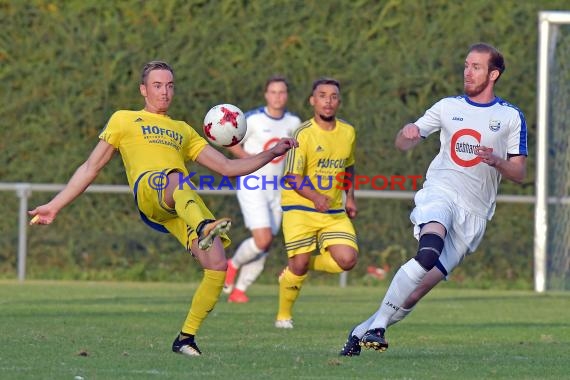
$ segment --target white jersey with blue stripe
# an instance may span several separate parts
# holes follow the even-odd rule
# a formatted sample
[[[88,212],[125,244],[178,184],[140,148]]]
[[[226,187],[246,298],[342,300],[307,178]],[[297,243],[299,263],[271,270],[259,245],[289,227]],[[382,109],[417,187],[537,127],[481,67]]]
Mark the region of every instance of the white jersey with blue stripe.
[[[497,169],[481,162],[480,158],[475,155],[475,150],[480,146],[491,147],[495,155],[505,159],[513,155],[528,155],[527,144],[527,127],[523,113],[516,107],[500,98],[496,97],[492,102],[484,104],[474,103],[466,95],[441,99],[425,112],[415,123],[419,127],[421,136],[424,138],[435,132],[440,131],[440,151],[432,161],[427,171],[424,187],[440,187],[452,192],[458,205],[480,216],[491,219],[495,210],[496,197],[501,176]]]

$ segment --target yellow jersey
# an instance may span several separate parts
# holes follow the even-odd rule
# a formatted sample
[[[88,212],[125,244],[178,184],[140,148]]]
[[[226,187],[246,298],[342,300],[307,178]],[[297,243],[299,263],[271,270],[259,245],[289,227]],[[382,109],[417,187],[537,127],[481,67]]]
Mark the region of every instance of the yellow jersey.
[[[313,117],[301,125],[294,135],[299,143],[299,147],[291,150],[287,154],[284,171],[284,175],[293,174],[302,176],[302,182],[294,184],[297,188],[308,186],[322,194],[327,195],[331,200],[330,213],[344,212],[342,193],[343,183],[339,183],[338,178],[345,172],[347,167],[353,166],[355,162],[354,153],[356,136],[353,126],[337,118],[335,128],[331,130],[325,130],[318,126]],[[293,209],[311,211],[315,211],[313,202],[291,189],[292,185],[284,183],[281,191],[282,199],[281,203],[284,211]]]
[[[190,160],[195,161],[199,154],[209,143],[202,137],[189,125],[185,121],[174,120],[165,115],[157,114],[145,111],[118,110],[113,114],[98,137],[112,145],[120,152],[125,168],[129,185],[132,189],[138,177],[145,172],[153,170],[175,169],[188,176],[188,172],[185,162]]]

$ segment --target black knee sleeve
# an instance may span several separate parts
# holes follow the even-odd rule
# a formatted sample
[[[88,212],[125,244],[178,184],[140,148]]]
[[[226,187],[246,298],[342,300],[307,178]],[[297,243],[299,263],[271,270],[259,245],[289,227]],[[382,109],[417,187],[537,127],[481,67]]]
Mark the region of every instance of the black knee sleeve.
[[[424,269],[428,271],[432,269],[435,265],[443,249],[444,243],[443,238],[436,234],[430,233],[426,233],[420,237],[419,242],[419,246],[415,259]]]

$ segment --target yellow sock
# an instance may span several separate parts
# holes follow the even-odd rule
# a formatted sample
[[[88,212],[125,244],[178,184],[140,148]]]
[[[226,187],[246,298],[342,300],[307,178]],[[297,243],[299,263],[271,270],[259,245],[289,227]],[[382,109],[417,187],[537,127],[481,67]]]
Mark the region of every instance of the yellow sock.
[[[212,311],[218,300],[222,290],[225,278],[226,271],[217,271],[205,269],[202,281],[194,294],[190,308],[187,316],[181,331],[186,334],[195,335],[204,320],[210,311]]]
[[[325,252],[316,256],[312,256],[310,259],[309,268],[310,270],[319,271],[336,274],[336,273],[340,273],[344,271],[337,263],[332,257],[328,251]]]
[[[280,278],[279,287],[279,308],[277,316],[277,320],[283,320],[292,319],[292,308],[300,292],[303,282],[307,276],[306,274],[302,276],[298,276],[292,273],[287,266]]]
[[[197,200],[198,194],[191,190],[184,188],[182,189],[178,188],[173,191],[173,198],[175,202],[175,209],[179,217],[183,219],[187,225],[195,229],[197,228],[200,222],[207,218],[203,215],[198,201]]]

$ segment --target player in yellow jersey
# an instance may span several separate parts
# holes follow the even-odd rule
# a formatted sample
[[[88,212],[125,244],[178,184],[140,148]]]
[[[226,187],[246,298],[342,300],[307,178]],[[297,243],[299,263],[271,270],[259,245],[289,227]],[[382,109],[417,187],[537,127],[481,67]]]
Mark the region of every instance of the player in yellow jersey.
[[[189,311],[179,334],[173,342],[172,351],[189,356],[200,356],[201,352],[196,344],[194,337],[205,318],[218,301],[224,282],[227,265],[224,247],[230,243],[226,234],[232,223],[226,218],[216,220],[196,192],[185,164],[188,161],[194,161],[222,175],[230,177],[249,174],[297,145],[293,138],[283,138],[271,149],[246,158],[230,160],[212,147],[191,127],[185,122],[171,119],[167,114],[174,94],[174,71],[166,62],[152,61],[143,67],[139,89],[145,100],[144,109],[139,111],[120,110],[113,114],[99,137],[98,143],[88,158],[75,172],[63,190],[47,203],[37,207],[28,213],[33,216],[32,224],[51,224],[59,211],[82,193],[95,179],[100,171],[118,150],[122,157],[128,181],[143,221],[155,229],[173,234],[199,262],[204,270],[204,275],[193,297]]]
[[[345,122],[336,118],[336,113],[341,103],[339,82],[331,78],[320,78],[313,83],[311,95],[309,101],[314,110],[314,117],[302,124],[294,135],[300,146],[287,154],[284,172],[284,177],[287,183],[282,190],[282,202],[283,216],[282,227],[285,245],[288,256],[288,264],[279,278],[279,308],[275,324],[276,328],[293,328],[292,309],[309,270],[338,273],[352,269],[357,261],[358,248],[354,229],[350,219],[356,217],[357,211],[352,183],[354,176],[354,166],[355,132],[353,127]],[[343,204],[342,192],[346,191],[346,199]],[[317,249],[318,255],[311,255]],[[342,177],[342,186],[338,179]],[[350,186],[346,186],[347,180]]]

